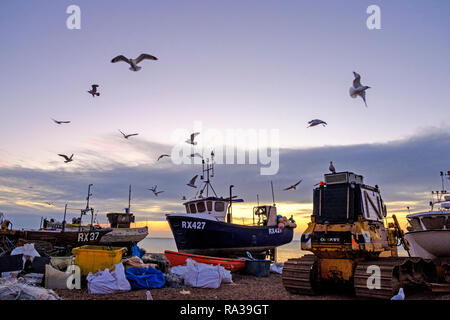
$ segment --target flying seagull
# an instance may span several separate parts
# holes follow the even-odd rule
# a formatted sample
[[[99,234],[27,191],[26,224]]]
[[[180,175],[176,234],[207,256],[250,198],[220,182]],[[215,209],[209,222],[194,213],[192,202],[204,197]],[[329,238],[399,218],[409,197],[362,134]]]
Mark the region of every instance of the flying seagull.
[[[153,191],[154,195],[157,196],[158,196],[159,193],[163,193],[165,191]]]
[[[63,162],[67,163],[73,161],[73,155],[75,154],[72,154],[69,158],[67,155],[61,154],[57,154],[60,156],[64,158],[66,160]]]
[[[167,154],[163,154],[159,156],[157,160],[158,161],[164,157],[169,157],[171,156]]]
[[[201,133],[197,132],[196,133],[192,133],[190,137],[191,138],[185,141],[185,142],[189,144],[196,145],[197,145],[197,142],[194,141],[195,137]]]
[[[93,89],[86,91],[92,95],[92,97],[99,96],[100,94],[97,90],[97,88],[100,86],[96,84],[94,84],[93,83],[92,88]]]
[[[302,182],[302,178],[301,180],[296,183],[297,184],[291,185],[291,186],[284,189],[284,190],[288,190],[292,189],[296,190],[297,186]]]
[[[358,73],[354,72],[353,73],[355,78],[353,81],[353,85],[349,90],[350,96],[353,98],[357,98],[355,97],[360,96],[363,100],[365,104],[366,108],[367,107],[366,98],[366,93],[365,91],[372,87],[367,86],[363,86],[360,81],[361,77]]]
[[[130,68],[129,69],[133,71],[138,71],[142,68],[137,66],[138,63],[145,59],[154,60],[158,60],[157,58],[149,54],[148,54],[142,53],[144,54],[139,55],[139,57],[135,59],[129,59],[122,55],[117,56],[111,60],[111,63],[115,63],[121,61],[128,63],[130,66]]]
[[[336,173],[336,170],[331,160],[330,163],[329,169],[332,173]]]
[[[197,177],[199,176],[197,175],[193,177],[187,185],[194,188],[197,188],[197,186],[195,186],[195,182]]]
[[[322,124],[325,128],[325,124],[326,125],[328,124],[324,121],[319,119],[316,119],[312,120],[308,122],[309,126],[307,128],[319,125],[320,124]]]
[[[131,134],[127,134],[123,133],[120,129],[119,131],[123,136],[126,140],[127,139],[132,136],[138,135],[138,133]]]
[[[59,121],[52,118],[51,118],[55,123],[59,125],[69,123],[72,121]]]
[[[165,191],[156,191],[157,187],[157,186],[156,184],[153,188],[149,188],[147,189],[153,192],[155,196],[158,196],[158,194],[163,192]]]

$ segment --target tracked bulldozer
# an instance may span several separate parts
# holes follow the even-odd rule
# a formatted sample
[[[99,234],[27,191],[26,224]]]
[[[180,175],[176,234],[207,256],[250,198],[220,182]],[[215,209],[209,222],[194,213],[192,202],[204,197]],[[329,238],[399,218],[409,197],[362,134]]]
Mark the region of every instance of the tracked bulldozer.
[[[364,184],[362,176],[347,171],[329,174],[325,174],[325,178],[313,192],[313,213],[306,229],[301,236],[301,249],[313,252],[300,258],[290,259],[284,264],[282,279],[284,287],[290,292],[296,294],[315,294],[330,286],[336,289],[336,286],[353,290],[357,297],[389,299],[402,288],[407,292],[415,288],[424,287],[436,279],[436,268],[431,260],[407,256],[399,256],[398,248],[401,244],[409,254],[409,246],[394,214],[392,223],[387,221],[387,211],[378,186],[374,187]]]

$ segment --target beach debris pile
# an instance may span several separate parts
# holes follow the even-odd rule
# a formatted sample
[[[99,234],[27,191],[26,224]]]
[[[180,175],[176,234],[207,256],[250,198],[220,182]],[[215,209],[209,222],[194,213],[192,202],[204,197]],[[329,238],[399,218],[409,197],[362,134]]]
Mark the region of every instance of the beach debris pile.
[[[75,249],[78,254],[82,250],[94,252],[93,256],[86,254],[72,256],[54,257],[41,257],[32,244],[28,244],[16,248],[8,255],[0,256],[0,300],[19,299],[57,300],[62,299],[52,290],[57,289],[78,289],[87,288],[88,294],[101,294],[105,295],[137,290],[147,289],[146,294],[148,300],[153,299],[150,290],[166,287],[171,288],[182,288],[181,294],[190,294],[190,291],[183,289],[188,287],[217,289],[223,284],[233,284],[231,271],[222,266],[203,263],[187,258],[185,264],[171,267],[169,262],[163,254],[148,253],[136,246],[131,250],[135,255],[128,257],[123,257],[121,248],[93,247],[86,246]],[[274,263],[270,268],[270,272],[281,273],[283,264]],[[105,259],[103,253],[98,250],[110,251],[110,259]],[[262,260],[266,266],[269,261]],[[75,264],[76,260],[79,265]]]
[[[20,278],[16,279],[6,278],[2,277],[0,280],[0,300],[63,300],[52,290],[43,288],[33,285],[28,284],[25,280]]]

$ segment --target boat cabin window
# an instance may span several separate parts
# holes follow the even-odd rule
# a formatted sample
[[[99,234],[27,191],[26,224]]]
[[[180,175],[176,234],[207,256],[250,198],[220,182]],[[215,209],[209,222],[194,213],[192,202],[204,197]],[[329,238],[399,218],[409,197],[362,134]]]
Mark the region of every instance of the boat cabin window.
[[[413,218],[409,220],[409,222],[412,228],[417,231],[422,230],[422,225],[421,227],[420,220],[417,218]]]
[[[189,213],[190,213],[189,206],[187,205],[185,205],[186,209],[186,212]]]
[[[196,213],[197,212],[196,207],[194,203],[193,203],[191,204],[190,205],[190,213]]]
[[[218,212],[222,212],[226,209],[225,208],[224,202],[220,201],[216,201],[218,202],[215,202],[215,211]]]
[[[445,218],[446,217],[442,216],[435,217],[423,217],[422,220],[423,223],[427,229],[428,230],[436,230],[443,229],[443,227],[445,223]]]
[[[208,212],[211,212],[212,210],[212,201],[207,201],[206,203]]]
[[[201,202],[198,202],[197,205],[197,209],[199,213],[205,212],[206,210],[205,204],[202,200]]]

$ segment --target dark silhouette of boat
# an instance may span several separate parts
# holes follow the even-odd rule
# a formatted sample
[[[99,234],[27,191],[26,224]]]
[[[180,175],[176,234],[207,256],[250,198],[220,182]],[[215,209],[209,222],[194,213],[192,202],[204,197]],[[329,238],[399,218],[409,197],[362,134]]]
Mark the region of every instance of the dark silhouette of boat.
[[[205,170],[205,163],[203,159],[203,175],[204,185],[192,200],[183,203],[186,209],[185,213],[166,214],[166,218],[170,226],[179,252],[220,257],[230,257],[245,256],[248,251],[253,255],[271,255],[273,259],[274,248],[292,242],[296,222],[292,220],[279,226],[277,212],[275,204],[258,206],[253,209],[253,217],[258,216],[258,223],[251,225],[237,224],[232,222],[232,203],[243,202],[242,198],[237,200],[232,194],[232,186],[230,186],[230,198],[218,197],[210,183],[210,179],[214,174],[214,167],[213,158],[210,165],[208,158]],[[215,195],[209,197],[209,188]],[[206,190],[206,197],[202,196]]]

